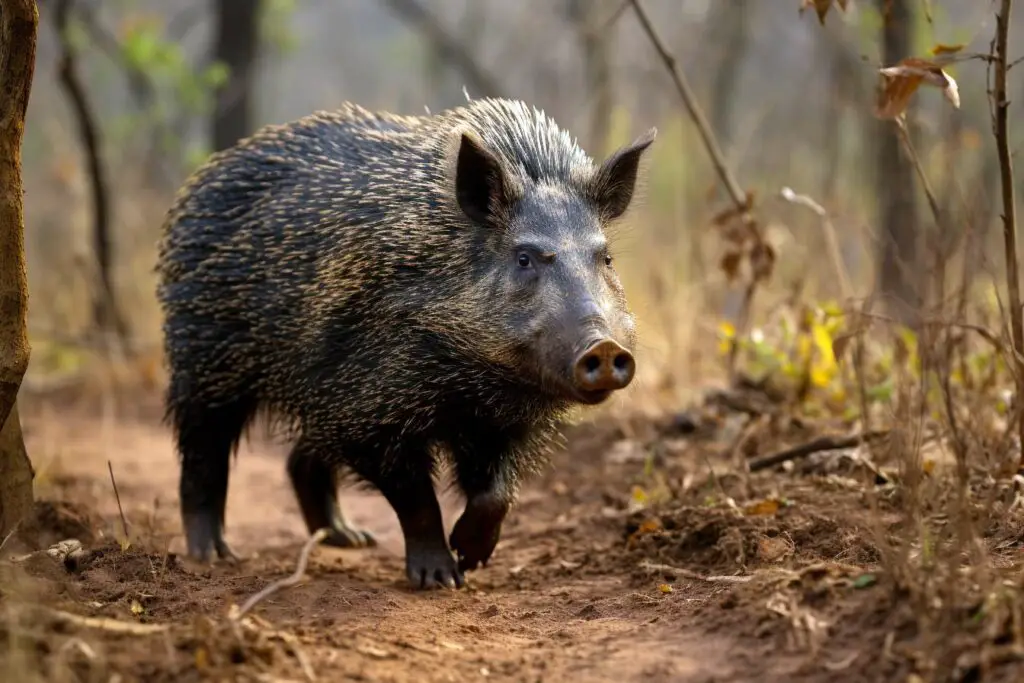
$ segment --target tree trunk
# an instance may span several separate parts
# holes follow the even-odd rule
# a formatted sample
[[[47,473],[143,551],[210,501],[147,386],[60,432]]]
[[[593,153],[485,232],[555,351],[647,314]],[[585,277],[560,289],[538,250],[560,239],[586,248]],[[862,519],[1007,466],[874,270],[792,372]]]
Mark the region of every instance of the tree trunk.
[[[213,145],[216,152],[225,149],[252,133],[252,86],[259,39],[258,22],[261,7],[259,0],[217,0],[216,9],[217,32],[215,47],[215,59],[228,67],[229,75],[227,83],[217,92],[213,122]]]
[[[21,430],[17,404],[14,404],[0,432],[0,544],[20,521],[27,517],[33,507],[33,486],[34,472],[25,448]]]
[[[34,0],[0,0],[0,424],[4,424],[0,432],[0,540],[31,511],[33,472],[24,448],[16,405],[17,395],[29,361],[30,349],[27,336],[27,280],[24,245],[23,187],[21,176],[21,147],[27,106],[34,72],[38,21],[38,11]]]
[[[880,236],[880,288],[894,316],[909,323],[920,307],[920,297],[918,284],[917,241],[918,221],[916,180],[912,166],[902,151],[897,129],[892,121],[880,121],[878,136],[876,190],[879,201]],[[912,0],[878,0],[880,9],[883,14],[883,64],[891,65],[910,55],[913,27]]]

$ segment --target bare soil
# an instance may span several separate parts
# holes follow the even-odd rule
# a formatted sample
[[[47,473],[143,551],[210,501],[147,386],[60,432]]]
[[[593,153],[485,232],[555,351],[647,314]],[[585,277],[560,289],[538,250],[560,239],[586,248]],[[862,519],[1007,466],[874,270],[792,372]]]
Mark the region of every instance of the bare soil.
[[[529,488],[508,521],[490,567],[470,573],[468,590],[415,593],[404,586],[403,543],[394,514],[380,496],[367,491],[343,491],[343,507],[352,521],[376,534],[381,546],[364,550],[314,549],[302,583],[271,595],[233,625],[228,609],[293,571],[307,535],[284,473],[284,446],[255,433],[240,451],[232,473],[227,516],[229,543],[246,558],[240,565],[198,566],[183,558],[176,503],[177,465],[169,433],[160,423],[156,397],[139,399],[130,418],[104,419],[93,406],[46,400],[25,407],[25,434],[39,473],[37,517],[27,521],[2,551],[19,561],[0,564],[0,644],[0,679],[128,681],[285,680],[426,682],[431,681],[907,681],[912,672],[933,680],[1015,680],[1024,674],[1020,657],[997,649],[1011,640],[998,625],[967,610],[959,639],[941,643],[951,657],[937,658],[908,591],[881,571],[878,539],[899,529],[900,518],[889,504],[870,505],[854,473],[797,468],[739,476],[734,473],[737,438],[721,420],[709,426],[675,420],[608,419],[571,428],[548,473]],[[78,539],[88,551],[77,564],[62,565],[44,551],[67,537]],[[107,465],[113,469],[132,545],[120,544],[120,516]],[[1021,548],[1012,538],[999,546],[1011,577]],[[457,498],[444,497],[446,520],[451,526],[461,509]],[[160,626],[155,632],[122,632],[119,624]],[[86,623],[67,614],[104,619]]]

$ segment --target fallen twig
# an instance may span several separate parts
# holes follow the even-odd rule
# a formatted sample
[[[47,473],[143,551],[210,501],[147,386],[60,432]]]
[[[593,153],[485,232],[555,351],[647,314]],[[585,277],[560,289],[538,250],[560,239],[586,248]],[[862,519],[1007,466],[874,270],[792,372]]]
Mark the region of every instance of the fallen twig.
[[[9,532],[0,542],[0,552],[10,539],[17,531],[20,525],[22,520],[18,519],[20,520],[14,524]]]
[[[882,438],[889,434],[891,430],[881,430],[840,437],[834,436],[822,436],[805,443],[765,456],[753,459],[749,464],[749,470],[753,472],[769,468],[787,461],[803,458],[818,452],[855,447],[865,442]]]
[[[640,563],[640,568],[649,573],[662,573],[676,575],[695,580],[712,583],[746,583],[753,580],[753,576],[720,575],[706,576],[696,572],[666,564],[656,563],[652,563],[645,560]]]
[[[312,535],[303,547],[300,554],[296,569],[293,574],[270,584],[252,596],[235,612],[228,617],[233,621],[237,621],[260,602],[269,596],[283,589],[298,584],[304,576],[308,562],[309,555],[314,547],[330,534],[330,529],[322,528]]]
[[[112,463],[108,459],[108,468],[121,520],[125,543],[128,543],[128,527],[126,519],[120,499],[118,490],[112,467]]]
[[[298,640],[294,635],[278,631],[275,635],[290,648],[292,652],[299,664],[304,676],[309,683],[316,682],[316,675],[309,660],[304,651],[299,644]]]
[[[77,626],[117,633],[135,635],[146,635],[163,632],[169,629],[169,625],[120,621],[115,619],[100,617],[89,617],[44,607],[34,606],[30,609],[35,609],[53,620]]]

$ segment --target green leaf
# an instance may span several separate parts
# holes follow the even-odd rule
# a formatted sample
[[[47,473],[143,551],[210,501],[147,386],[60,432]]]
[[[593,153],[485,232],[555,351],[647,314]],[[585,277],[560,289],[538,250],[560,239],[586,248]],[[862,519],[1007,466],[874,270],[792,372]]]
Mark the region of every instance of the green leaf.
[[[202,79],[206,86],[215,90],[221,87],[227,83],[230,75],[230,69],[228,65],[219,61],[213,63],[203,72]]]
[[[863,589],[869,587],[877,582],[877,577],[873,574],[867,573],[869,574],[863,574],[859,576],[854,580],[853,585],[854,589]]]

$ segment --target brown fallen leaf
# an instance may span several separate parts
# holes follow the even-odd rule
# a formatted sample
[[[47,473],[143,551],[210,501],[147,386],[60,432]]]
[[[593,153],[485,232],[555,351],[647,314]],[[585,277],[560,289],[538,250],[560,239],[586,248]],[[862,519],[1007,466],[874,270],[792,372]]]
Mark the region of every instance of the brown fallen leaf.
[[[627,547],[631,549],[635,547],[637,540],[642,536],[657,531],[661,528],[661,521],[657,518],[648,518],[640,524],[636,530],[627,538]]]
[[[781,505],[779,499],[769,498],[757,502],[744,507],[744,513],[749,516],[766,516],[773,515],[777,513]]]
[[[961,107],[957,82],[945,72],[940,64],[933,61],[911,57],[902,60],[893,66],[883,68],[879,70],[884,80],[875,109],[875,115],[882,119],[894,119],[904,113],[913,95],[922,84],[940,88],[946,98],[956,108]]]
[[[743,254],[739,251],[728,251],[723,256],[720,262],[719,266],[729,282],[735,281],[738,275]]]
[[[754,280],[759,281],[768,280],[771,276],[776,260],[775,248],[769,243],[763,241],[754,245],[750,253],[749,258]]]
[[[757,554],[760,560],[764,562],[778,562],[784,558],[792,552],[793,548],[792,544],[783,537],[764,537],[759,539],[757,545]]]

